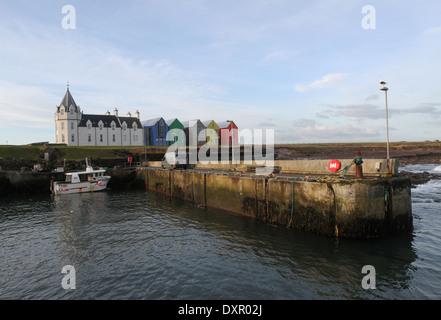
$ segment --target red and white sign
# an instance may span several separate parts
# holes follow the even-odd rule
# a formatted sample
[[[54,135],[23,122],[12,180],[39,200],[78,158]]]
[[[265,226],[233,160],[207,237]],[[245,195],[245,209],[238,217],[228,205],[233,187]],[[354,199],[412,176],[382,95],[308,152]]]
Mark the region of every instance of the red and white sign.
[[[133,160],[133,157],[128,157],[128,161],[130,164]]]
[[[340,161],[336,160],[332,160],[328,165],[328,169],[333,172],[334,172],[338,171],[341,167],[341,165]]]

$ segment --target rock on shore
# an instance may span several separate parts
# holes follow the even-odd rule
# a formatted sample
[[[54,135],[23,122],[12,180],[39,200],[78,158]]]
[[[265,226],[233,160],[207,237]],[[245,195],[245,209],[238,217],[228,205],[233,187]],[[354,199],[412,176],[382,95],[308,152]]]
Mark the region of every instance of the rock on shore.
[[[406,171],[402,171],[401,170],[400,175],[405,176],[409,176],[411,180],[412,187],[416,187],[416,185],[422,184],[426,183],[432,179],[440,179],[441,177],[440,175],[430,173],[425,171],[421,173],[415,173]]]

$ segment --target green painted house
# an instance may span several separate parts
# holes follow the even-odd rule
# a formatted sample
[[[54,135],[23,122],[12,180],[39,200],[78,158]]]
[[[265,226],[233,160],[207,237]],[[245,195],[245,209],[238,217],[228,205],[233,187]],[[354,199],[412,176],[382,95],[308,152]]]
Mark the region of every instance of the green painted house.
[[[186,146],[186,139],[184,131],[184,127],[182,123],[176,118],[172,119],[170,119],[165,121],[168,129],[168,140],[167,145],[171,145],[175,143],[178,147],[182,146]],[[177,129],[178,130],[173,130],[173,129]]]

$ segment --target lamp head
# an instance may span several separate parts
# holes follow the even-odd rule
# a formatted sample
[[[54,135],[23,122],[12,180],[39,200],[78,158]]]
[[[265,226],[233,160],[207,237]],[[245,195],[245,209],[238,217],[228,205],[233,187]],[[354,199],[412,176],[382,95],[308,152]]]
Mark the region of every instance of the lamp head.
[[[379,80],[379,81],[381,85],[385,85],[387,83],[383,80]]]
[[[388,91],[388,88],[384,86],[383,86],[379,88],[381,89],[380,90],[384,91]]]

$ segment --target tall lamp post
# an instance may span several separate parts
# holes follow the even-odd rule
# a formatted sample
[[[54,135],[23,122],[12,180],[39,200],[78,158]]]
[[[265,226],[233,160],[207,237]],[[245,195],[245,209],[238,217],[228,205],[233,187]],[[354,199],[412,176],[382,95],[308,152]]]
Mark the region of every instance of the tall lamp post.
[[[387,138],[387,173],[390,174],[390,166],[389,147],[389,137],[388,118],[388,110],[387,95],[388,87],[384,86],[386,83],[385,81],[381,80],[380,79],[380,83],[382,86],[381,85],[380,90],[385,92],[385,96],[386,112],[386,120]]]

